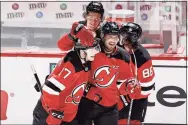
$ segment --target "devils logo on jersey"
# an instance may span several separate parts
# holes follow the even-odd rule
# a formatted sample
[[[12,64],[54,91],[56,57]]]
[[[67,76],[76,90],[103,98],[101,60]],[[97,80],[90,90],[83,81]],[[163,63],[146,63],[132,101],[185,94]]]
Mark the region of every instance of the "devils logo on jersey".
[[[114,81],[118,72],[119,67],[117,66],[103,66],[101,67],[100,67],[97,69],[96,70],[94,73],[93,79],[95,80],[95,83],[98,87],[105,88],[111,85]]]
[[[86,83],[83,83],[75,87],[72,91],[71,95],[70,95],[66,98],[65,103],[72,103],[78,105],[83,94],[85,87]]]

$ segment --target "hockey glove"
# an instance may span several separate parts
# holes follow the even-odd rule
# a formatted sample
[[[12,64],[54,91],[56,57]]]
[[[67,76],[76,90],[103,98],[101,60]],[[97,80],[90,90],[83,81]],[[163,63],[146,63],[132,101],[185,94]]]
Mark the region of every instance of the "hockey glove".
[[[72,27],[70,34],[74,39],[79,39],[81,43],[86,43],[88,41],[94,41],[94,37],[91,32],[92,31],[90,31],[87,29],[86,28],[83,24],[80,24],[76,22],[76,23],[73,24]]]
[[[48,125],[60,125],[64,116],[64,113],[60,111],[55,110],[51,110],[49,115],[46,120],[46,121]]]
[[[139,99],[141,92],[141,88],[137,80],[135,79],[128,79],[126,82],[126,90],[128,94],[131,99]]]

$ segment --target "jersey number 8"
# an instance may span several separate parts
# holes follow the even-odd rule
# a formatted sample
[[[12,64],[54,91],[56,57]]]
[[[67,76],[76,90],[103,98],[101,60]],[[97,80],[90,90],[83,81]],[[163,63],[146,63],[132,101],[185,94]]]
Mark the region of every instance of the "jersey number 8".
[[[147,78],[153,75],[153,67],[152,66],[149,68],[145,69],[142,71],[143,77],[143,78]]]

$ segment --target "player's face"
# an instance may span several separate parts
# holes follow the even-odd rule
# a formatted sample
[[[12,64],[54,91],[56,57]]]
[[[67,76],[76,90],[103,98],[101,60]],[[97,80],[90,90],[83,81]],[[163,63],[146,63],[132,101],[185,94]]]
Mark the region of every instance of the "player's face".
[[[101,22],[101,14],[94,12],[89,12],[87,16],[86,15],[87,24],[87,28],[91,30],[91,31],[95,31],[98,27]]]
[[[100,48],[95,48],[93,47],[85,50],[86,54],[86,61],[94,61],[95,55],[100,52]]]
[[[117,44],[119,40],[119,36],[117,35],[105,35],[104,37],[104,41],[105,49],[110,52],[113,51]]]

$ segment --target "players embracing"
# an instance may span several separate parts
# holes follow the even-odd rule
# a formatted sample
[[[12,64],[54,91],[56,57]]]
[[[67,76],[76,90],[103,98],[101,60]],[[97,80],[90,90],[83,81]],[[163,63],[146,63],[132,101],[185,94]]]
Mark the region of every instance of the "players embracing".
[[[104,10],[103,5],[99,2],[90,2],[86,8],[86,16],[85,21],[80,21],[74,23],[70,32],[62,37],[58,42],[58,47],[63,51],[74,49],[75,51],[77,44],[83,44],[83,41],[88,41],[88,39],[91,39],[89,35],[85,35],[89,32],[94,36],[92,37],[100,38],[100,44],[101,52],[97,53],[93,59],[90,65],[90,71],[88,75],[88,79],[85,90],[83,94],[80,102],[78,106],[77,114],[74,118],[75,122],[69,122],[65,125],[92,125],[92,121],[96,125],[126,125],[129,115],[129,110],[133,110],[132,111],[130,119],[130,124],[134,124],[138,125],[143,121],[144,117],[142,112],[146,110],[147,104],[147,98],[151,92],[154,88],[153,77],[154,79],[154,73],[150,56],[146,49],[144,49],[140,44],[139,46],[138,41],[142,33],[142,28],[138,25],[133,23],[129,23],[120,27],[114,22],[106,22],[102,23],[104,14]],[[130,105],[132,99],[134,100],[132,109],[130,109]],[[118,43],[121,43],[122,47],[117,46]],[[147,80],[141,76],[148,76]],[[149,69],[149,75],[148,73],[145,69]],[[128,48],[132,51],[124,50]],[[85,53],[86,57],[89,53]],[[119,39],[122,37],[124,39]],[[137,68],[139,70],[134,70]],[[62,123],[58,122],[60,124]]]

